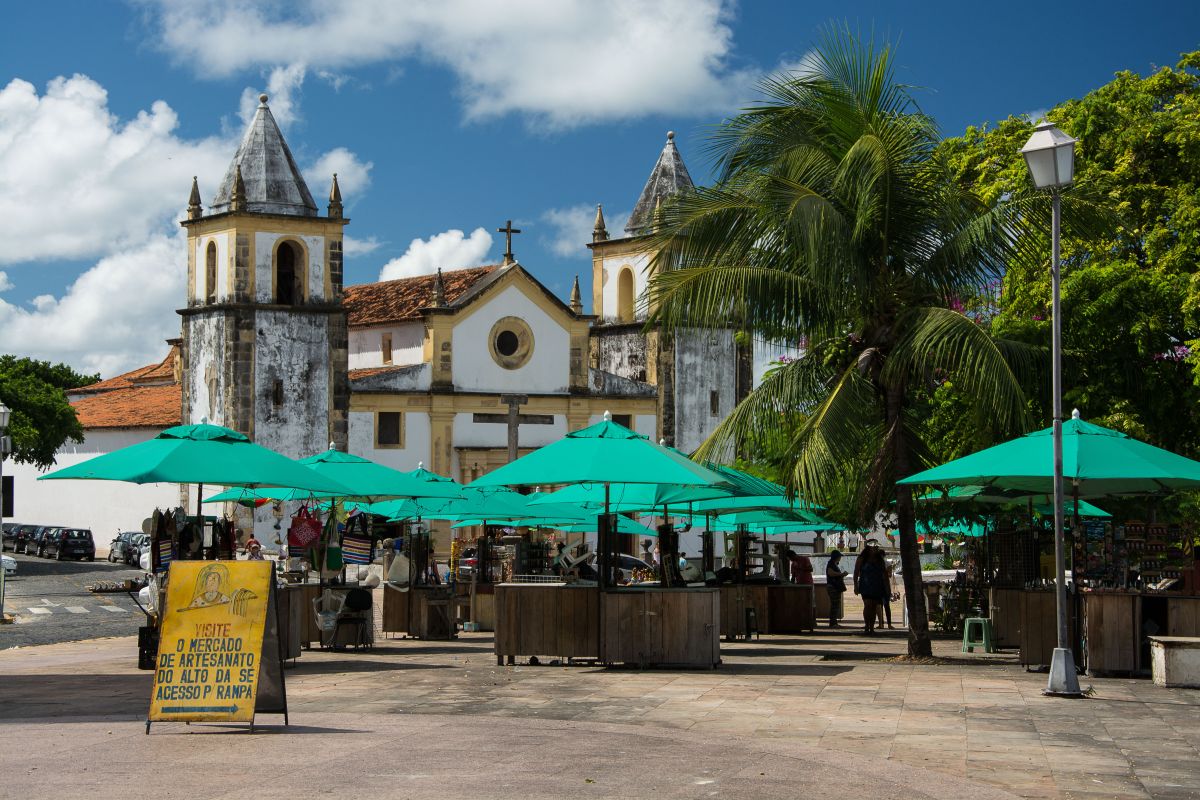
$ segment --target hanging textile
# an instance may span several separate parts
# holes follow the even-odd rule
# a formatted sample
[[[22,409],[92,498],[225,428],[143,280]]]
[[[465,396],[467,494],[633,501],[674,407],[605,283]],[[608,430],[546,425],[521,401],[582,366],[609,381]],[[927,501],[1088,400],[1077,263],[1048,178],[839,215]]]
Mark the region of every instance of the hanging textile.
[[[347,533],[342,539],[342,555],[344,563],[348,564],[361,565],[370,564],[373,560],[373,542],[371,538],[354,533]]]
[[[322,531],[322,527],[319,517],[305,505],[297,513],[293,518],[288,533],[288,545],[290,549],[303,549],[308,547],[319,539]]]

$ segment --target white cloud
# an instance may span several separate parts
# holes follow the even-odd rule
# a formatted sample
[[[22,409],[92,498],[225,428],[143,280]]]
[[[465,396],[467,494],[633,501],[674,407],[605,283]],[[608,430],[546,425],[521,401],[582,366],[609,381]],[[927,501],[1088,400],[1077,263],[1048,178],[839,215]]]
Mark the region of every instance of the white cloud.
[[[562,257],[587,256],[586,244],[591,242],[595,222],[596,208],[588,204],[580,204],[563,208],[550,209],[543,213],[541,219],[551,228],[551,234],[542,237],[542,241],[554,253]],[[615,213],[604,211],[605,225],[612,239],[624,235],[623,231],[630,212],[626,211]]]
[[[651,113],[695,115],[729,110],[747,98],[761,71],[733,66],[732,32],[728,24],[733,0],[509,0],[444,0],[436,4],[393,2],[389,0],[346,0],[335,5],[311,0],[286,4],[268,0],[217,0],[200,4],[188,0],[150,0],[158,44],[181,63],[220,78],[248,68],[294,63],[298,54],[316,70],[343,69],[365,64],[415,59],[442,65],[455,74],[468,118],[484,118],[516,112],[529,114],[550,127],[566,127],[600,119],[631,118]]]
[[[305,179],[316,200],[319,209],[324,209],[332,181],[332,175],[336,172],[344,204],[348,210],[352,208],[365,193],[370,184],[370,172],[373,167],[373,162],[363,162],[354,153],[343,147],[338,147],[324,154],[309,166],[303,170]]]
[[[110,376],[162,359],[166,348],[164,340],[179,335],[180,321],[174,309],[184,304],[186,281],[186,237],[182,230],[173,235],[157,234],[139,245],[103,258],[74,281],[61,297],[41,294],[25,308],[0,299],[0,336],[5,352],[69,364],[79,370]]]
[[[300,118],[300,101],[299,97],[306,74],[306,66],[297,63],[272,69],[267,77],[267,86],[265,91],[269,97],[268,101],[272,115],[281,128],[286,129]],[[253,87],[246,87],[242,93],[239,105],[239,114],[244,126],[249,124],[253,119],[260,102],[259,98],[263,90]]]
[[[427,239],[414,239],[403,255],[390,261],[381,269],[380,280],[389,280],[431,274],[439,268],[449,270],[482,264],[490,251],[493,239],[490,233],[480,226],[467,237],[462,230],[452,229],[435,235]]]
[[[352,257],[364,255],[371,253],[383,246],[383,242],[379,241],[376,237],[369,237],[361,239],[355,237],[343,236],[343,252],[348,257]]]
[[[177,114],[162,100],[124,123],[108,111],[106,89],[89,77],[78,75],[51,80],[42,96],[26,81],[14,79],[0,91],[0,219],[4,219],[5,245],[0,251],[0,264],[55,258],[88,258],[119,251],[144,242],[148,233],[175,224],[181,204],[185,204],[193,175],[200,176],[202,187],[213,191],[232,155],[229,142],[216,138],[184,140],[176,136]]]
[[[209,203],[237,147],[242,132],[191,140],[177,136],[178,116],[161,100],[126,122],[109,112],[105,88],[85,75],[52,79],[41,96],[29,82],[14,80],[0,90],[0,210],[6,245],[0,252],[0,266],[16,264],[0,274],[0,292],[11,291],[31,262],[55,259],[98,259],[64,288],[19,304],[0,298],[0,338],[4,351],[62,361],[81,369],[109,375],[161,359],[164,339],[179,333],[179,319],[174,310],[185,302],[186,237],[179,225],[193,175],[198,175],[203,200]],[[342,147],[318,156],[306,174],[320,177],[317,196],[327,193],[330,173],[337,171],[345,200],[350,205],[369,187],[371,165]],[[273,84],[298,89],[304,73],[293,71]],[[377,247],[372,239],[362,246]]]

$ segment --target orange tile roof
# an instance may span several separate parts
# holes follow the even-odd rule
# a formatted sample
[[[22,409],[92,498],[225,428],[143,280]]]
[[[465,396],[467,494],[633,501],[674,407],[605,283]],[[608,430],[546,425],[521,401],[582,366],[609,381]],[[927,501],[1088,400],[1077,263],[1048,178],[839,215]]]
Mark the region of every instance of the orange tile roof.
[[[343,302],[348,314],[350,328],[421,319],[420,311],[433,305],[435,275],[420,276],[345,287]],[[446,302],[452,306],[477,283],[498,269],[498,265],[483,266],[442,272]]]
[[[176,383],[166,385],[128,386],[85,396],[75,401],[73,406],[84,429],[150,427],[164,428],[181,424],[181,387]]]
[[[142,367],[123,374],[82,387],[69,390],[68,394],[94,394],[131,386],[161,384],[175,381],[174,366],[180,350],[176,344],[170,350],[165,358],[160,362]]]

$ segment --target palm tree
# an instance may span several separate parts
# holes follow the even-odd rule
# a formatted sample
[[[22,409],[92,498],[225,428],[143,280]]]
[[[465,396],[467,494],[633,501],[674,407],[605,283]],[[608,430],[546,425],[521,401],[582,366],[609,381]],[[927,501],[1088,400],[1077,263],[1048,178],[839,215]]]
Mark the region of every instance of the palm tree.
[[[849,478],[862,519],[873,520],[879,511],[895,513],[910,625],[909,654],[931,654],[911,491],[895,481],[922,468],[930,449],[922,442],[918,400],[946,379],[1000,432],[1016,433],[1031,428],[1018,372],[1033,353],[990,336],[984,325],[955,309],[956,299],[988,290],[1014,260],[1031,258],[1024,230],[1044,224],[1046,201],[1031,192],[989,207],[963,185],[937,153],[938,131],[894,77],[892,48],[859,44],[846,30],[828,34],[804,72],[764,83],[764,101],[722,124],[711,141],[719,176],[715,186],[695,189],[659,211],[656,231],[658,252],[648,300],[654,323],[670,328],[732,328],[763,340],[802,343],[804,355],[774,371],[732,413],[700,450],[703,457],[730,457],[732,449],[778,429],[782,413],[803,419],[787,441],[788,488],[815,500],[844,491]]]

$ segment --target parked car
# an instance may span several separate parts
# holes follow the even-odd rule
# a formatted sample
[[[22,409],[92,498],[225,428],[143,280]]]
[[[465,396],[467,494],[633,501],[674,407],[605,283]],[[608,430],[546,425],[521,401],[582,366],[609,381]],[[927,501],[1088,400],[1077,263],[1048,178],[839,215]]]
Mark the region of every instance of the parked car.
[[[10,577],[14,576],[17,570],[17,563],[16,559],[6,555],[0,556],[0,560],[6,577]]]
[[[120,561],[128,563],[130,550],[133,545],[133,537],[145,535],[132,531],[124,531],[119,533],[111,542],[109,548],[108,561],[114,563]]]
[[[58,528],[56,526],[38,526],[30,536],[25,540],[25,553],[41,557],[45,557],[45,553],[44,549],[47,536]]]
[[[95,556],[95,545],[92,532],[88,529],[72,528],[55,528],[47,535],[42,544],[42,552],[46,558],[53,557],[60,561],[69,558],[88,561],[93,561]]]
[[[20,523],[10,522],[6,522],[2,524],[2,540],[0,540],[0,552],[12,548],[15,552],[15,547],[17,531],[20,526]]]
[[[30,524],[22,524],[17,529],[14,548],[14,552],[19,553],[32,553],[27,548],[27,543],[32,536],[41,526]]]
[[[150,544],[150,538],[147,534],[141,533],[134,533],[129,546],[126,551],[125,559],[126,563],[132,566],[138,566],[141,555],[149,550]]]

